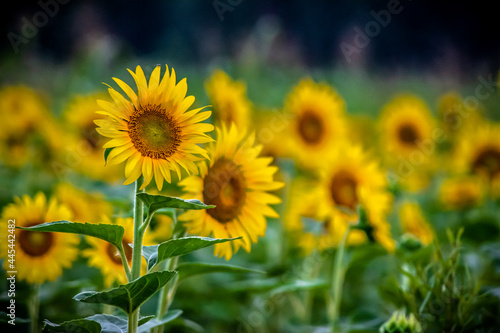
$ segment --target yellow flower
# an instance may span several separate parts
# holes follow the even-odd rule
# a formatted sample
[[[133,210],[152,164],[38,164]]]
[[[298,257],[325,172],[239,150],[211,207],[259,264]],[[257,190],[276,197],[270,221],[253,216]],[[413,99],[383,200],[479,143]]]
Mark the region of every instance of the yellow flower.
[[[238,81],[232,81],[230,77],[222,70],[216,70],[212,75],[210,79],[206,81],[205,86],[214,110],[214,116],[216,120],[229,126],[234,122],[238,128],[246,128],[249,124],[249,118],[251,109],[251,105],[246,95],[246,86],[244,82]]]
[[[89,243],[90,247],[82,252],[83,256],[88,258],[88,264],[101,270],[105,286],[110,287],[115,281],[119,284],[127,284],[127,279],[125,270],[122,264],[122,260],[118,249],[110,243],[100,239],[92,237],[86,237],[86,241]],[[122,218],[120,217],[115,219],[114,224],[120,225],[124,227],[125,231],[122,242],[126,258],[129,265],[131,265],[132,255],[132,248],[128,245],[133,243],[134,223],[132,218]],[[152,241],[149,233],[145,233],[143,241],[143,245],[151,245]],[[102,222],[108,224],[112,223],[107,217],[102,217]],[[146,262],[143,258],[142,263],[142,270],[146,270]]]
[[[102,216],[110,216],[112,213],[112,208],[110,204],[106,202],[101,193],[87,193],[75,187],[68,183],[59,183],[54,190],[55,195],[58,200],[69,208],[73,216],[72,220],[76,222],[101,223],[102,221],[100,220]]]
[[[205,236],[212,235],[216,238],[242,237],[242,239],[215,245],[215,254],[220,257],[224,255],[227,260],[242,246],[248,253],[251,247],[251,242],[256,243],[259,236],[264,236],[266,229],[266,217],[278,218],[278,214],[268,205],[282,202],[279,198],[267,192],[281,188],[283,184],[273,180],[273,176],[279,168],[269,165],[273,159],[269,157],[259,157],[262,146],[254,144],[255,139],[253,135],[246,137],[245,133],[240,131],[233,125],[228,129],[224,124],[221,128],[217,128],[217,141],[209,146],[210,162],[200,162],[200,176],[191,176],[180,183],[189,198],[193,197],[202,200],[205,204],[216,205],[216,208],[196,211],[189,211],[181,215],[179,219],[184,221],[189,233]]]
[[[344,102],[340,96],[329,86],[325,83],[316,83],[310,79],[303,79],[291,92],[286,99],[285,104],[285,111],[289,113],[293,118],[289,127],[289,139],[288,141],[289,149],[301,165],[308,167],[316,167],[318,163],[335,145],[338,140],[344,137],[347,124],[345,117],[345,107]]]
[[[429,184],[434,170],[437,166],[437,144],[434,132],[434,121],[425,103],[418,97],[407,94],[397,96],[384,107],[379,120],[380,144],[385,164],[393,170],[399,176],[398,181],[406,190],[417,191]]]
[[[0,123],[0,158],[6,165],[18,167],[28,162],[37,162],[41,159],[44,164],[47,164],[48,154],[52,154],[60,140],[55,134],[58,129],[52,116],[49,112],[45,101],[38,93],[31,89],[23,86],[6,86],[0,90],[0,116],[2,120]]]
[[[481,202],[484,192],[484,186],[482,181],[480,178],[472,176],[466,176],[464,177],[457,177],[444,180],[440,188],[440,200],[446,208],[455,209],[465,208],[476,205]]]
[[[421,244],[427,245],[431,243],[433,238],[433,230],[424,216],[420,207],[417,203],[411,202],[406,202],[402,204],[399,210],[399,217],[402,229],[402,232],[411,234],[419,239],[423,243]]]
[[[390,235],[390,226],[385,219],[391,208],[392,196],[388,191],[388,186],[385,172],[380,168],[379,164],[360,147],[343,142],[325,158],[324,156],[320,182],[318,186],[312,190],[319,205],[317,213],[320,220],[333,222],[330,227],[335,233],[334,239],[339,239],[347,227],[347,223],[355,223],[358,219],[356,208],[358,204],[362,205],[367,213],[369,222],[374,228],[374,238],[389,251],[394,250],[394,242]],[[362,237],[356,236],[357,232],[353,232],[353,240],[362,241]]]
[[[14,202],[5,207],[2,214],[2,228],[0,232],[2,239],[0,243],[0,255],[4,260],[4,267],[5,271],[17,270],[17,279],[26,281],[30,283],[43,283],[47,281],[53,281],[63,274],[63,268],[69,268],[78,255],[79,238],[77,235],[48,232],[37,232],[15,229],[15,269],[10,269],[7,257],[7,226],[8,220],[15,220],[15,226],[28,227],[47,222],[62,220],[71,220],[71,211],[65,206],[60,204],[53,198],[47,202],[45,195],[40,192],[33,198],[26,196],[14,198]]]
[[[104,153],[103,144],[104,138],[97,133],[94,121],[96,118],[103,119],[108,118],[103,115],[95,115],[100,108],[96,100],[106,98],[106,94],[97,93],[86,96],[78,96],[73,98],[63,113],[63,119],[68,130],[67,149],[64,157],[70,158],[72,162],[71,166],[83,174],[94,179],[109,181],[119,180],[121,171],[120,167],[116,165],[105,167],[103,159]]]
[[[456,162],[456,168],[458,172],[472,173],[481,177],[488,182],[493,182],[496,178],[500,176],[500,125],[496,124],[483,124],[478,130],[468,133],[460,137],[455,153],[454,159]]]
[[[98,125],[97,132],[106,137],[111,138],[103,148],[113,148],[108,157],[108,164],[117,164],[126,161],[125,174],[127,178],[124,184],[131,184],[143,174],[144,182],[141,189],[148,185],[154,177],[158,190],[162,189],[164,179],[171,183],[171,170],[175,170],[181,179],[181,166],[188,173],[198,174],[198,168],[194,162],[200,159],[197,155],[207,157],[207,152],[196,144],[210,142],[210,137],[203,133],[213,131],[213,125],[200,122],[210,117],[211,111],[200,112],[203,108],[188,111],[195,99],[192,95],[186,97],[187,87],[186,79],[181,80],[177,85],[175,71],[169,74],[168,65],[164,77],[160,81],[160,65],[154,69],[147,84],[142,67],[137,66],[135,73],[129,70],[138,87],[138,95],[120,79],[113,78],[130,100],[125,99],[122,95],[112,88],[108,89],[114,103],[98,100],[99,106],[104,110],[97,113],[110,116],[106,119],[99,119],[94,121]]]
[[[164,242],[171,239],[174,227],[173,219],[169,216],[158,213],[154,215],[151,227],[148,232],[150,233],[152,239],[157,243]]]
[[[404,94],[396,97],[392,100],[383,108],[380,120],[380,127],[382,138],[382,144],[388,155],[396,158],[400,156],[407,157],[412,153],[421,149],[421,145],[428,141],[432,141],[432,131],[434,127],[434,122],[429,110],[425,103],[419,98],[412,95]],[[429,157],[425,153],[424,157]]]
[[[456,91],[451,91],[441,96],[438,102],[438,107],[437,107],[440,125],[444,130],[448,136],[452,138],[472,129],[475,125],[481,121],[481,118],[479,110],[466,105],[463,101],[461,96]]]

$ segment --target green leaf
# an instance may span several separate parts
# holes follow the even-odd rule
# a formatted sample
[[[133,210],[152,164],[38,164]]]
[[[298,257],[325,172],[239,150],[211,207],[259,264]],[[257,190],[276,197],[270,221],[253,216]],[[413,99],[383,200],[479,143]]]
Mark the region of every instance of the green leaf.
[[[143,246],[143,255],[147,262],[148,266],[148,270],[152,269],[158,263],[166,259],[177,256],[185,255],[200,249],[219,243],[227,242],[241,238],[241,237],[236,238],[218,239],[203,237],[183,237],[185,238],[172,239],[158,245],[148,246]]]
[[[265,271],[256,270],[238,266],[217,264],[200,263],[192,262],[186,262],[178,265],[177,269],[179,273],[179,282],[189,277],[201,274],[222,272],[233,273],[258,273],[265,274]]]
[[[200,201],[195,199],[191,199],[185,200],[180,198],[158,195],[153,195],[145,193],[138,193],[137,196],[144,203],[148,210],[148,214],[150,215],[160,209],[165,208],[174,208],[190,210],[198,210],[203,209],[214,208],[214,205],[206,205]]]
[[[270,291],[271,297],[281,293],[292,292],[299,290],[310,290],[320,288],[325,288],[329,285],[323,280],[303,281],[305,280],[297,280],[278,287]]]
[[[155,315],[148,315],[150,316],[145,316],[139,319],[138,324],[139,326],[144,324],[148,322],[152,319],[155,318]]]
[[[114,148],[105,148],[104,153],[105,166],[107,164],[107,160],[108,156],[110,153]]]
[[[28,227],[15,227],[24,230],[43,232],[57,232],[77,234],[85,235],[95,237],[109,242],[118,247],[122,246],[122,241],[124,233],[124,229],[122,226],[111,224],[96,224],[72,222],[63,220],[61,221],[49,222]]]
[[[68,332],[91,333],[100,333],[102,329],[101,325],[97,322],[92,320],[84,319],[75,319],[77,320],[72,320],[64,322],[60,324],[55,324],[46,319],[44,322],[44,326],[42,330],[44,332],[64,332],[64,333]]]
[[[147,274],[125,285],[120,285],[119,287],[103,292],[94,292],[92,291],[82,292],[73,297],[75,300],[88,303],[94,303],[107,304],[119,307],[128,314],[132,313],[159,290],[178,273],[175,271],[162,271]]]
[[[140,333],[149,333],[151,329],[155,328],[156,327],[162,326],[172,321],[177,318],[182,314],[182,310],[170,310],[160,319],[155,319],[151,320],[145,324],[139,326],[138,331]]]

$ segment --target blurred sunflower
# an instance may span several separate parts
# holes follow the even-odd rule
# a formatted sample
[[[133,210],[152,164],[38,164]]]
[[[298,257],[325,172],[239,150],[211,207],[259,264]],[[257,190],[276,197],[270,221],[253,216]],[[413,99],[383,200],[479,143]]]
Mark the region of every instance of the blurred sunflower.
[[[181,180],[181,166],[188,173],[198,174],[198,169],[194,161],[201,160],[197,155],[208,157],[207,152],[196,144],[209,142],[213,139],[203,133],[213,131],[213,125],[200,122],[210,117],[211,111],[200,112],[203,108],[187,111],[194,102],[195,98],[191,95],[186,97],[187,87],[186,79],[181,80],[177,85],[175,71],[169,74],[168,65],[162,80],[160,80],[160,65],[154,69],[147,84],[142,67],[137,66],[135,73],[129,70],[138,87],[138,95],[121,79],[113,78],[130,100],[125,99],[122,95],[112,88],[108,89],[114,103],[98,100],[99,106],[105,110],[96,112],[110,117],[106,119],[99,119],[94,121],[98,125],[97,132],[106,137],[111,138],[103,147],[112,149],[107,158],[108,164],[117,164],[126,161],[125,174],[127,178],[124,184],[131,184],[143,174],[144,180],[141,190],[150,183],[154,176],[157,187],[161,191],[164,180],[171,182],[171,170],[175,171]]]
[[[500,176],[500,125],[496,124],[483,124],[477,131],[466,133],[466,135],[461,136],[456,148],[454,161],[455,159],[458,171],[475,174],[481,177],[489,183],[494,183]]]
[[[461,96],[456,91],[450,91],[439,98],[437,107],[440,125],[450,139],[454,139],[458,135],[463,132],[470,130],[481,121],[480,111],[479,110],[466,105],[463,101]]]
[[[484,185],[482,179],[475,176],[463,176],[459,177],[449,178],[444,180],[440,187],[439,197],[445,208],[452,209],[459,209],[466,208],[477,205],[482,201],[484,193]]]
[[[81,173],[94,179],[109,181],[119,180],[121,171],[120,166],[111,166],[105,167],[103,160],[104,150],[102,146],[104,140],[96,131],[97,126],[94,122],[95,118],[104,119],[108,117],[101,115],[95,115],[100,108],[97,103],[97,99],[104,99],[107,95],[100,93],[97,93],[85,96],[78,96],[73,98],[63,113],[63,117],[68,130],[68,135],[67,144],[75,162],[73,166]]]
[[[273,180],[273,176],[279,168],[269,165],[273,159],[269,157],[258,157],[263,146],[254,144],[255,138],[252,134],[248,138],[244,132],[238,131],[234,123],[229,129],[224,125],[217,129],[217,138],[216,143],[212,143],[209,148],[210,162],[200,162],[200,176],[192,176],[180,182],[187,196],[202,200],[205,204],[216,205],[216,208],[204,210],[188,211],[180,216],[179,220],[184,221],[189,233],[205,236],[212,235],[216,238],[243,237],[239,240],[215,245],[215,254],[220,257],[224,255],[227,260],[242,247],[249,253],[252,242],[256,243],[259,236],[264,236],[266,229],[266,217],[278,218],[278,214],[268,205],[282,202],[278,197],[267,192],[279,189],[284,184]]]
[[[409,191],[416,191],[420,190],[429,184],[435,169],[439,167],[437,162],[436,143],[433,139],[434,121],[429,110],[424,102],[418,97],[407,94],[397,96],[383,107],[379,122],[382,155],[387,166],[391,168],[400,175],[399,184]]]
[[[73,221],[77,222],[100,223],[101,216],[110,216],[112,213],[112,206],[104,200],[102,194],[98,193],[87,193],[79,189],[68,183],[59,183],[54,190],[54,193],[56,197],[60,202],[68,207],[72,213],[73,217]]]
[[[244,82],[238,81],[232,81],[230,77],[222,70],[215,70],[210,79],[206,81],[205,86],[207,92],[210,100],[213,106],[215,120],[230,126],[232,122],[239,128],[244,128],[249,125],[249,121],[251,109],[251,105],[246,95],[246,86]]]
[[[358,219],[356,208],[358,204],[362,205],[367,213],[369,222],[373,228],[373,238],[391,252],[394,248],[394,242],[390,235],[390,227],[385,218],[391,209],[392,197],[388,190],[388,185],[386,175],[377,162],[373,159],[360,147],[343,142],[339,144],[337,149],[331,151],[329,155],[324,157],[321,172],[321,179],[319,185],[312,191],[318,200],[318,215],[321,220],[331,220],[336,221],[335,211],[341,212],[344,219],[344,223],[337,223],[331,228],[336,232],[346,228],[348,223],[356,223]]]
[[[434,232],[425,217],[420,207],[417,203],[413,202],[406,202],[401,205],[399,212],[399,217],[401,226],[404,233],[408,233],[418,238],[424,245],[429,245],[432,241]]]
[[[15,229],[16,248],[15,246],[17,278],[32,284],[53,281],[63,274],[63,268],[69,268],[78,255],[78,245],[80,240],[77,235],[48,232],[35,232]],[[6,271],[10,270],[7,258],[7,220],[14,220],[17,227],[27,227],[59,220],[72,220],[71,212],[67,207],[59,203],[53,198],[48,201],[43,193],[39,192],[34,198],[27,196],[21,198],[15,197],[13,203],[6,206],[3,210],[1,236],[4,241],[0,242],[0,255],[4,259],[4,267]]]
[[[171,239],[174,228],[173,220],[170,216],[158,213],[154,215],[153,220],[151,224],[151,228],[148,229],[152,239],[157,243],[164,242]]]
[[[345,107],[344,102],[340,96],[326,83],[316,83],[310,79],[304,79],[295,87],[287,97],[285,103],[285,111],[293,116],[291,124],[288,142],[288,148],[292,154],[298,161],[302,165],[308,167],[316,167],[318,163],[335,145],[338,140],[344,137],[347,124],[345,117]]]
[[[37,92],[30,88],[22,86],[5,86],[0,91],[0,116],[2,120],[0,123],[0,158],[7,165],[17,167],[21,166],[29,161],[33,163],[41,160],[42,165],[46,165],[52,154],[57,151],[60,144],[59,130],[51,114],[48,110],[46,101]]]
[[[398,157],[400,156],[407,157],[413,152],[421,149],[420,145],[427,141],[431,140],[434,126],[434,121],[426,104],[419,98],[415,96],[407,94],[403,94],[395,97],[388,104],[384,106],[380,119],[380,127],[382,138],[382,144],[389,157]]]
[[[82,251],[84,257],[88,258],[88,264],[99,269],[104,279],[104,283],[106,287],[110,287],[116,282],[119,284],[127,284],[127,278],[119,251],[115,246],[110,243],[100,239],[92,237],[85,237],[90,247]],[[133,243],[134,223],[132,218],[117,218],[112,222],[106,216],[101,217],[102,223],[110,224],[113,223],[124,227],[125,230],[122,243],[127,261],[131,266],[132,254],[132,248],[128,245]],[[152,240],[149,233],[145,233],[143,241],[143,245],[147,246],[152,244]],[[142,270],[145,270],[146,266],[145,260],[142,260]]]

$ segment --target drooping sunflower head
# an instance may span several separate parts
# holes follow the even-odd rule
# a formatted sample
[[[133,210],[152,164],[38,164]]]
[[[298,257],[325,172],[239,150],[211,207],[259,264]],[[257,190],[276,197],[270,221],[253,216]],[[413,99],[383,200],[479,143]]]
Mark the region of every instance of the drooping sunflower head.
[[[383,149],[388,157],[396,158],[400,156],[404,157],[408,157],[411,153],[419,150],[421,145],[431,139],[434,122],[430,112],[425,103],[419,98],[412,95],[405,94],[397,96],[386,105],[384,107],[380,119],[380,127]]]
[[[285,104],[285,111],[290,113],[293,117],[290,127],[289,140],[290,149],[299,161],[306,166],[313,166],[320,156],[328,152],[335,144],[338,140],[344,137],[346,125],[345,116],[345,107],[344,102],[340,96],[329,86],[325,83],[316,83],[310,79],[304,79],[293,89],[286,99]]]
[[[89,244],[90,248],[85,249],[82,253],[84,257],[88,258],[88,264],[101,270],[105,286],[110,287],[114,283],[123,284],[127,283],[127,279],[120,254],[119,250],[112,244],[100,239],[92,237],[87,237],[86,240]],[[132,255],[132,249],[129,244],[133,244],[133,233],[134,227],[133,218],[116,218],[113,222],[105,216],[101,216],[102,223],[121,225],[125,230],[122,243],[127,262],[131,265]],[[152,239],[150,233],[145,233],[143,241],[143,245],[152,245]],[[142,262],[142,270],[146,269],[146,263],[144,259]]]
[[[243,128],[248,125],[248,121],[250,116],[251,105],[246,95],[246,86],[244,82],[238,81],[233,81],[223,70],[216,70],[212,75],[210,79],[206,81],[205,86],[214,110],[214,116],[216,120],[229,126],[234,122],[238,128]]]
[[[475,174],[489,181],[500,178],[500,125],[496,124],[484,124],[476,131],[467,133],[460,138],[455,153],[455,159],[458,172],[459,171]]]
[[[430,244],[434,236],[433,235],[434,233],[432,228],[425,217],[420,207],[417,203],[413,202],[406,202],[401,205],[399,212],[399,217],[402,230],[404,233],[408,233],[416,237],[425,245]]]
[[[76,235],[47,232],[37,232],[15,229],[15,238],[16,262],[15,269],[18,273],[19,280],[25,280],[29,283],[42,283],[46,281],[53,281],[63,273],[63,268],[68,268],[77,257],[79,237]],[[0,243],[1,257],[7,259],[7,226],[8,220],[14,220],[16,226],[27,227],[47,222],[62,220],[71,220],[72,216],[70,210],[65,206],[58,203],[55,199],[47,200],[44,194],[40,192],[33,198],[27,196],[13,198],[15,202],[5,207],[2,214],[2,229],[0,233],[4,240]],[[6,271],[13,270],[9,268],[9,261],[4,259],[4,267]]]
[[[394,245],[390,235],[390,227],[385,219],[391,208],[392,197],[388,190],[386,175],[374,159],[360,147],[346,142],[341,142],[337,149],[332,151],[330,155],[324,158],[321,175],[321,184],[315,191],[319,203],[318,214],[323,218],[331,216],[333,211],[339,211],[346,221],[354,224],[358,219],[356,208],[359,204],[367,211],[369,221],[375,229],[374,233],[375,237],[383,246],[392,251]]]
[[[241,247],[250,252],[251,242],[256,243],[259,236],[264,236],[266,229],[266,217],[278,217],[277,213],[268,205],[280,203],[280,198],[266,192],[281,188],[283,184],[272,179],[278,168],[270,165],[272,158],[259,156],[262,146],[254,144],[255,140],[253,135],[247,136],[233,125],[228,129],[224,124],[221,128],[217,128],[217,141],[209,147],[210,162],[200,162],[200,176],[192,176],[183,180],[180,184],[189,197],[195,197],[210,205],[216,205],[215,208],[197,211],[189,211],[179,217],[186,225],[189,233],[205,236],[212,235],[217,238],[242,237],[242,239],[228,243],[216,244],[214,253],[229,259]]]
[[[204,111],[200,108],[188,111],[195,99],[192,95],[186,97],[187,87],[186,78],[177,83],[175,71],[169,72],[168,68],[160,81],[160,66],[155,67],[147,83],[142,67],[138,66],[135,72],[129,70],[137,85],[138,89],[138,94],[120,79],[113,78],[127,96],[129,100],[112,88],[107,89],[114,102],[107,102],[99,99],[98,104],[104,110],[96,112],[109,118],[94,120],[98,126],[97,132],[106,137],[111,138],[103,147],[112,149],[107,158],[108,164],[116,164],[126,161],[125,172],[126,180],[124,184],[130,184],[143,175],[144,179],[143,188],[149,184],[154,177],[158,190],[162,189],[164,179],[171,182],[171,170],[175,171],[180,179],[181,175],[181,167],[188,173],[199,173],[194,161],[200,160],[200,156],[207,157],[206,151],[196,144],[212,141],[205,133],[214,130],[211,124],[200,122],[210,117],[212,111]]]

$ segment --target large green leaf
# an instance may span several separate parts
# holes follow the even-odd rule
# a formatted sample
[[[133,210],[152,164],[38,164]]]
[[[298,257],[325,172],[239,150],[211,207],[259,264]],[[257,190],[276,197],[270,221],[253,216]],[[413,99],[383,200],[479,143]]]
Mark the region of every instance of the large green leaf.
[[[203,263],[195,262],[185,262],[187,263],[182,263],[177,266],[177,269],[179,273],[179,282],[189,277],[201,274],[222,272],[226,273],[258,273],[265,274],[265,272],[248,268],[230,265],[214,264]]]
[[[153,328],[161,326],[166,324],[172,321],[177,318],[182,314],[182,310],[170,310],[160,319],[153,319],[142,325],[138,328],[139,333],[149,333]]]
[[[148,246],[143,246],[143,250],[142,253],[148,264],[148,270],[152,269],[157,264],[166,259],[177,256],[185,255],[197,250],[219,243],[227,242],[241,238],[242,237],[235,238],[219,239],[204,237],[183,237],[185,238],[172,239],[158,245]]]
[[[64,332],[64,333],[68,332],[91,333],[101,333],[101,325],[95,321],[91,320],[85,319],[79,319],[67,321],[60,324],[55,324],[47,320],[44,321],[44,326],[42,331],[45,332]]]
[[[145,193],[138,193],[137,196],[145,205],[150,215],[160,209],[165,208],[173,208],[191,210],[197,210],[204,209],[213,208],[216,206],[210,205],[206,205],[202,202],[198,200],[194,199],[190,199],[186,200],[180,198],[158,195],[153,195]]]
[[[124,229],[121,225],[107,224],[96,224],[72,222],[63,220],[59,221],[51,222],[40,224],[25,228],[26,227],[15,227],[24,230],[43,232],[57,232],[77,234],[85,235],[95,237],[109,242],[118,247],[122,246],[122,241],[124,233]]]
[[[125,285],[120,285],[119,287],[103,292],[96,292],[90,291],[86,292],[82,292],[73,297],[75,300],[89,303],[96,303],[107,304],[119,307],[129,314],[133,312],[152,296],[178,273],[175,271],[161,271],[147,274]]]

